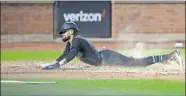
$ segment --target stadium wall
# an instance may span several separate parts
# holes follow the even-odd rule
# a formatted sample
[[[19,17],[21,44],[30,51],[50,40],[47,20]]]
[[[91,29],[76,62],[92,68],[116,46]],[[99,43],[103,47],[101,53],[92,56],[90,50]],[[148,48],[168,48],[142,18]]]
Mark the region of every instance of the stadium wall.
[[[162,3],[164,4],[157,3],[133,4],[135,3],[112,2],[112,38],[106,39],[94,38],[89,40],[97,42],[102,41],[112,41],[121,40],[125,41],[130,39],[132,42],[136,42],[140,40],[148,42],[150,36],[156,37],[160,37],[160,42],[164,38],[169,38],[162,42],[169,42],[174,41],[185,42],[185,3]],[[6,42],[10,41],[10,38],[15,37],[15,36],[20,39],[11,39],[11,43],[12,42],[21,42],[21,41],[25,42],[34,40],[39,41],[53,41],[53,2],[29,2],[24,1],[20,2],[1,2],[1,41]],[[135,39],[137,36],[141,36],[142,38]],[[166,37],[168,33],[170,36]],[[154,41],[158,40],[154,38]]]

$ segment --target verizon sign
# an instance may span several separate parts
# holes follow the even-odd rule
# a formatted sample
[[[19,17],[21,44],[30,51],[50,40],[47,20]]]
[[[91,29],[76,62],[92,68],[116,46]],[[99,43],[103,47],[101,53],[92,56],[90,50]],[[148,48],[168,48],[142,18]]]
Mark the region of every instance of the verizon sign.
[[[55,21],[54,23],[56,24],[57,28],[56,30],[59,30],[61,25],[65,22],[71,22],[69,21],[75,22],[78,26],[83,36],[88,37],[96,37],[107,38],[111,37],[111,9],[111,2],[109,1],[56,1],[55,4],[54,8],[55,14]]]
[[[104,17],[104,16],[106,12],[106,10],[102,10],[104,11],[100,13],[86,13],[82,11],[84,10],[82,10],[78,13],[65,13],[63,14],[65,21],[81,22],[101,22],[103,17]]]

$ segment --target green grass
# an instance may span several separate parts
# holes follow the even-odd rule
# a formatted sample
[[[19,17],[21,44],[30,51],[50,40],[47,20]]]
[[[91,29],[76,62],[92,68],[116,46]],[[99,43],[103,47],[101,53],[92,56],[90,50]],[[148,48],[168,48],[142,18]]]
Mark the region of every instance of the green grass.
[[[26,60],[24,61],[32,61],[30,60],[39,61],[49,61],[57,59],[62,53],[63,55],[63,52],[61,51],[55,51],[47,50],[41,51],[37,51],[31,50],[33,51],[29,50],[30,51],[24,50],[2,50],[1,53],[1,61],[20,61],[18,60],[22,61]],[[77,58],[75,58],[74,61],[77,61]]]
[[[19,51],[15,50],[1,50],[1,61],[9,61],[24,60],[32,60],[47,61],[53,60],[59,57],[62,53],[61,51],[54,51],[50,50],[46,51],[47,50],[43,51],[27,51],[23,50]],[[152,50],[148,50],[143,52],[144,56],[157,55],[162,54],[166,54],[172,51],[172,49],[154,49]],[[119,50],[117,51],[123,54],[128,55],[130,56],[132,52],[132,50]],[[185,49],[183,48],[184,49],[179,49],[181,53],[181,55],[185,60]],[[77,60],[76,58],[75,60]]]
[[[155,95],[162,96],[171,95],[176,96],[174,95],[184,96],[185,94],[185,82],[183,81],[172,81],[168,80],[150,79],[137,79],[139,80],[133,79],[85,79],[87,80],[81,79],[68,79],[44,78],[21,78],[23,79],[17,78],[1,78],[4,80],[12,79],[16,80],[35,81],[57,81],[58,83],[59,84],[47,85],[36,84],[31,85],[27,84],[2,84],[1,87],[1,94],[4,95],[26,95],[51,95],[49,96],[56,95],[102,95],[100,96],[107,95]]]
[[[5,61],[9,61],[12,60],[10,61],[14,60],[12,61],[16,60],[14,61],[19,60],[40,60],[42,61],[55,59],[63,53],[60,51],[50,51],[52,50],[48,51],[31,51],[19,50],[21,51],[13,50],[2,50],[1,53],[1,60]]]

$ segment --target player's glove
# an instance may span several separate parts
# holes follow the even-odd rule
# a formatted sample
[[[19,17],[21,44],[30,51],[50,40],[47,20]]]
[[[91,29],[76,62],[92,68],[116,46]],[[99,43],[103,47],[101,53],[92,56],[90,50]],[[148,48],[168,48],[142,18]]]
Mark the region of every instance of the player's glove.
[[[60,66],[60,64],[56,61],[54,61],[50,63],[42,64],[40,65],[42,69],[46,70],[55,69],[59,68]]]

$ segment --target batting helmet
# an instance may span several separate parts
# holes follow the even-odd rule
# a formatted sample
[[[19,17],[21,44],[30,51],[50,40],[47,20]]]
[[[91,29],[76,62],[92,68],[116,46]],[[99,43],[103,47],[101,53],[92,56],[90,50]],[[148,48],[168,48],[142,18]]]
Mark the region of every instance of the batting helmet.
[[[70,29],[74,29],[77,33],[79,30],[77,26],[76,23],[72,22],[65,22],[62,26],[59,32],[59,34],[63,34],[66,30]]]

